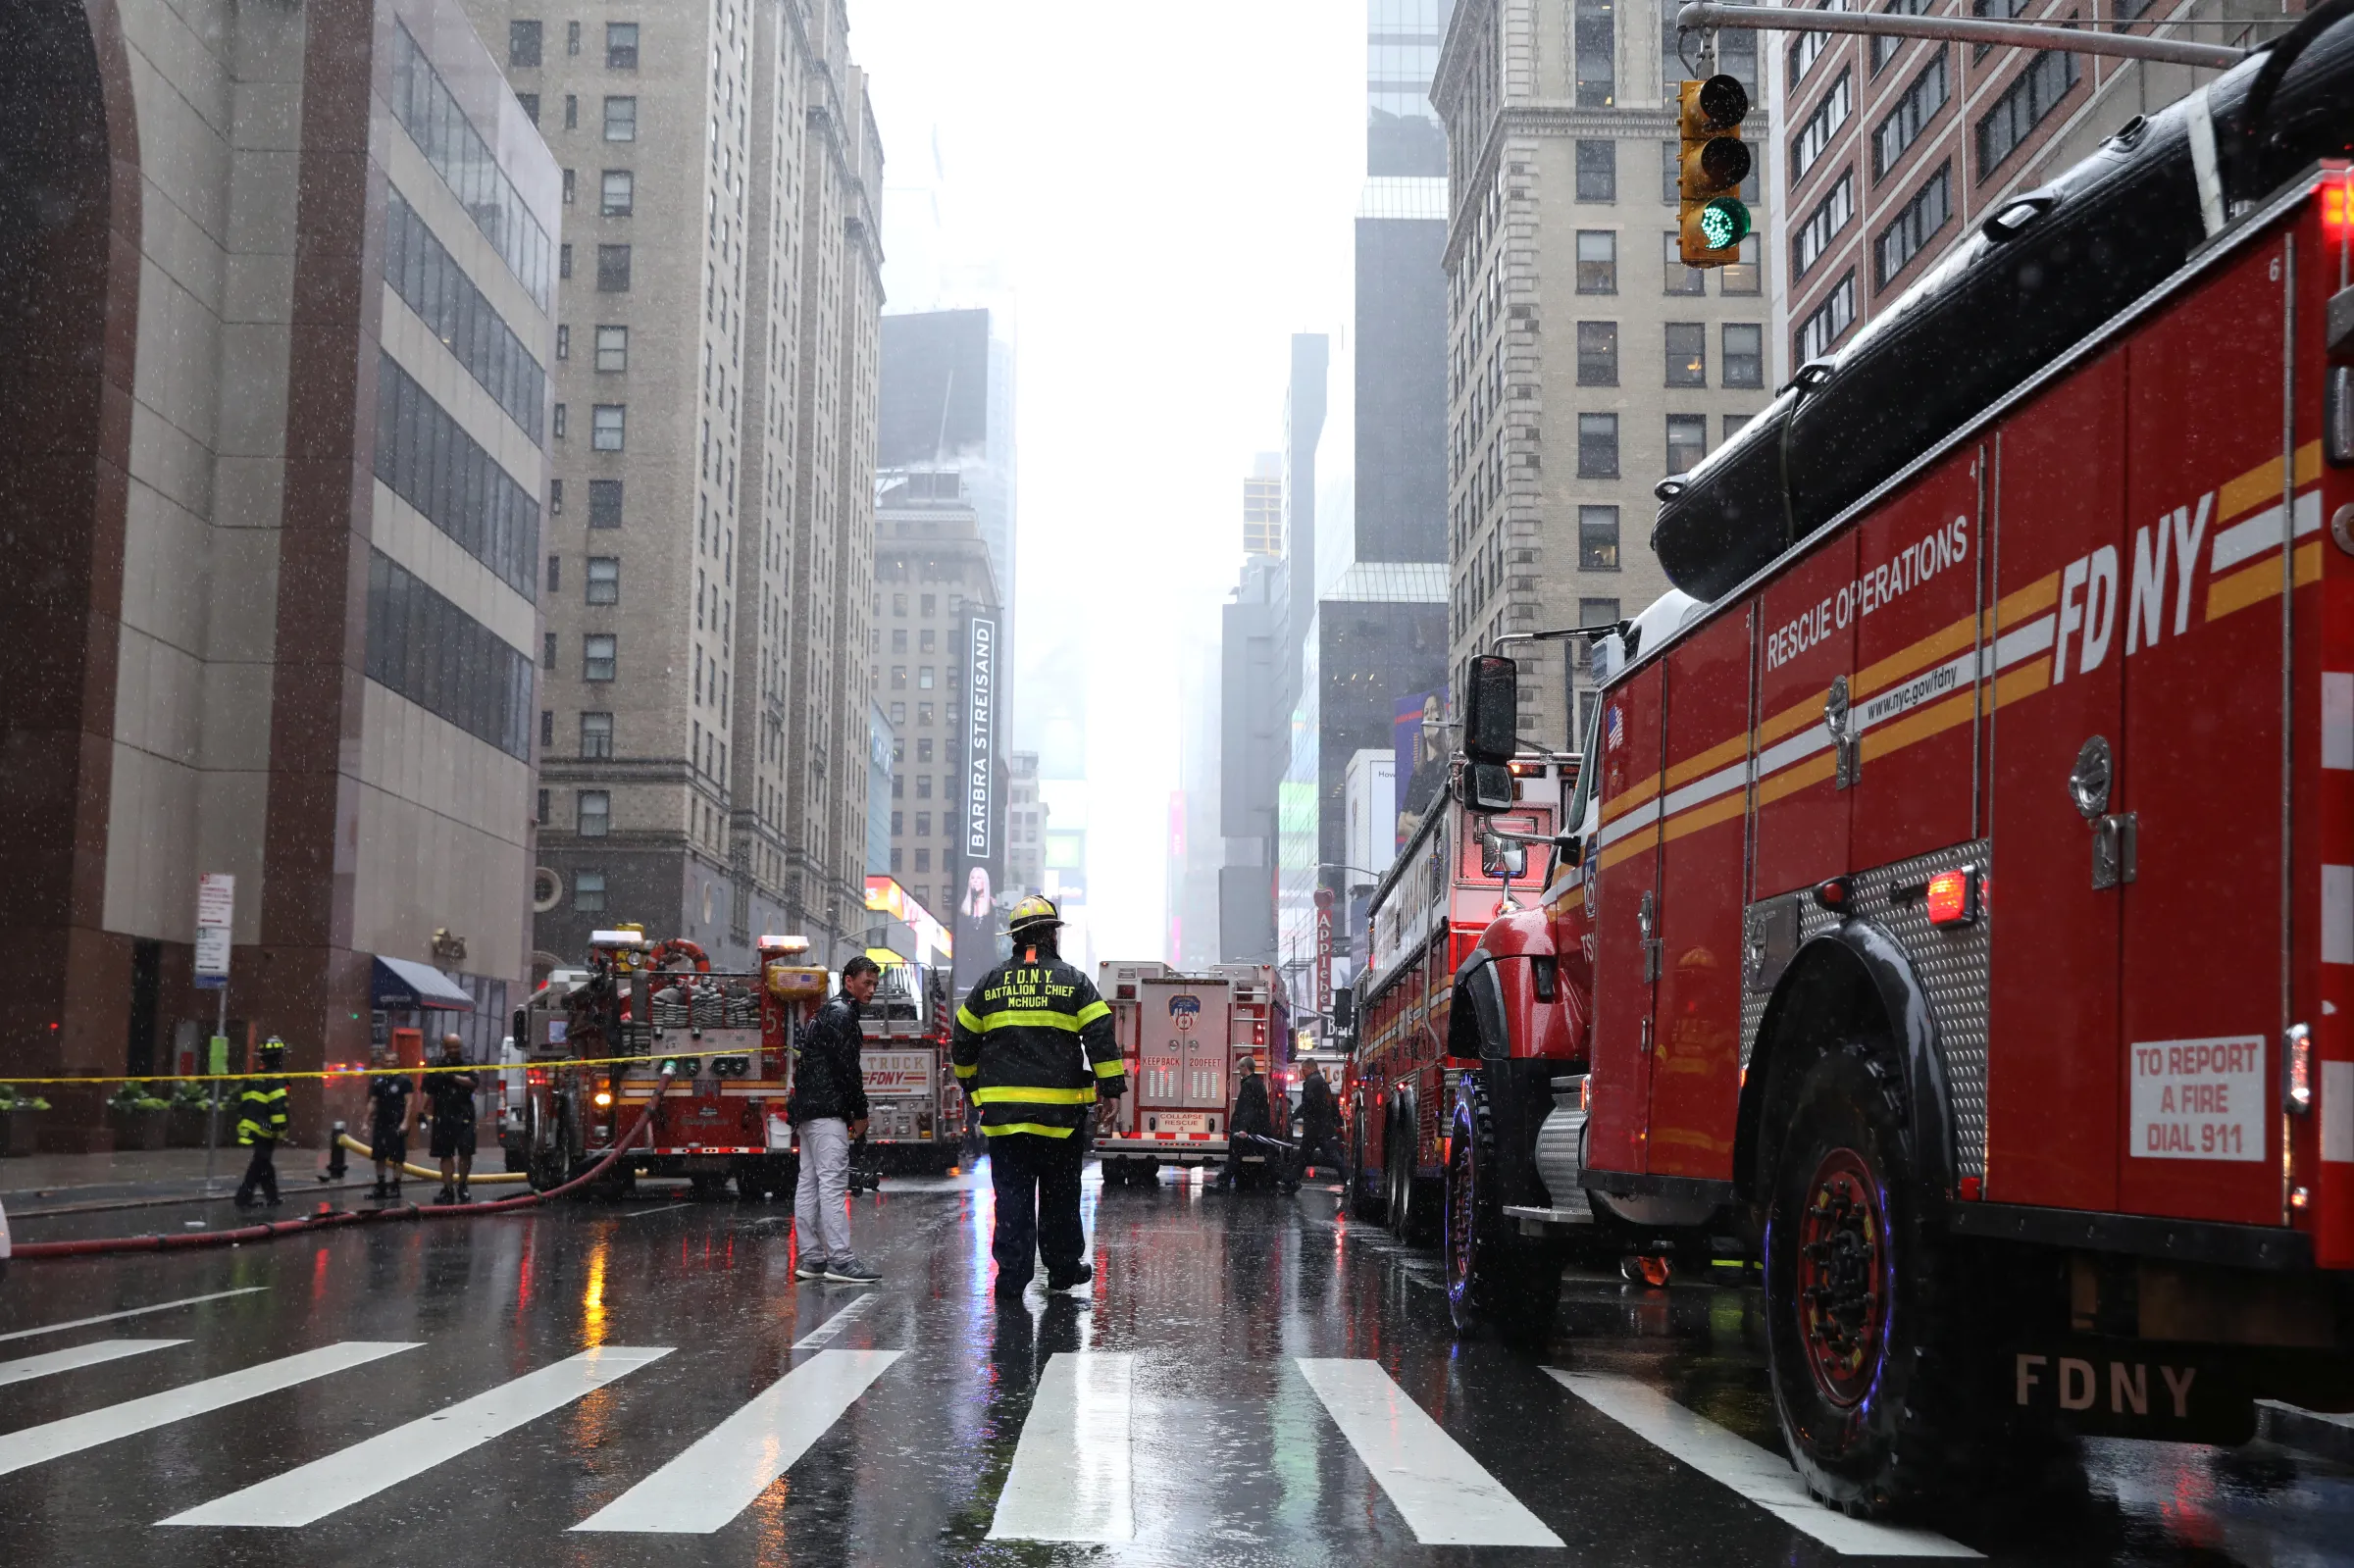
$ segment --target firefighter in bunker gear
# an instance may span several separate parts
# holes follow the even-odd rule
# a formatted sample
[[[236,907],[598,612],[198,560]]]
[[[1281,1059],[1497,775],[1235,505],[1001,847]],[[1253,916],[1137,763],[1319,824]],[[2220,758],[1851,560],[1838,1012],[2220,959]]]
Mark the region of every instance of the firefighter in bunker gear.
[[[1045,1256],[1049,1290],[1069,1290],[1093,1279],[1079,1211],[1080,1172],[1086,1149],[1084,1131],[1100,1095],[1124,1094],[1128,1083],[1108,1009],[1085,974],[1058,959],[1055,937],[1061,923],[1051,901],[1033,895],[1017,904],[1010,922],[1014,956],[983,976],[956,1013],[951,1045],[952,1067],[979,1112],[990,1154],[996,1204],[995,1254],[998,1296],[1017,1298],[1032,1278],[1036,1256]]]
[[[281,1203],[274,1163],[275,1146],[286,1130],[288,1082],[281,1074],[286,1046],[281,1038],[272,1035],[260,1048],[260,1074],[244,1080],[238,1095],[239,1118],[236,1129],[238,1143],[252,1148],[251,1161],[233,1197],[239,1208],[253,1207],[259,1197],[273,1208]]]

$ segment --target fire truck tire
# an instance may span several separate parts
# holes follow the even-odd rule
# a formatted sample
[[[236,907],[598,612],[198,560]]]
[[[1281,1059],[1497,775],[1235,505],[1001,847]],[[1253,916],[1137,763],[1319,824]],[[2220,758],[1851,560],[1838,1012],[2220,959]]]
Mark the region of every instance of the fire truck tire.
[[[570,1106],[560,1097],[552,1101],[553,1114],[547,1125],[542,1125],[537,1099],[527,1106],[527,1136],[529,1152],[526,1173],[533,1190],[545,1191],[562,1185],[571,1175]]]
[[[1983,1407],[1967,1373],[1967,1332],[1954,1253],[1936,1222],[1906,1140],[1901,1069],[1869,1041],[1852,1040],[1790,1066],[1797,1077],[1786,1099],[1788,1131],[1772,1168],[1766,1214],[1765,1284],[1769,1373],[1781,1429],[1796,1465],[1814,1495],[1859,1518],[1897,1514],[1968,1490],[1984,1454]]]
[[[1373,1174],[1367,1162],[1364,1133],[1364,1112],[1360,1103],[1352,1114],[1348,1168],[1346,1182],[1348,1204],[1352,1218],[1366,1222],[1378,1222],[1383,1215],[1380,1194],[1371,1180]]]
[[[1496,1148],[1492,1114],[1484,1093],[1458,1105],[1451,1133],[1452,1146],[1444,1187],[1443,1244],[1450,1310],[1458,1338],[1476,1338],[1491,1329],[1506,1344],[1541,1350],[1549,1340],[1559,1307],[1565,1257],[1558,1243],[1521,1236],[1504,1215],[1496,1186]]]

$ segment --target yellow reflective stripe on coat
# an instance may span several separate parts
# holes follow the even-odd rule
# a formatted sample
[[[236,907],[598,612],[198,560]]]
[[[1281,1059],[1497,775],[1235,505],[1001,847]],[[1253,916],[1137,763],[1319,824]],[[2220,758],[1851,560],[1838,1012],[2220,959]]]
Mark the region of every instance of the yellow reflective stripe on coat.
[[[1049,1010],[1021,1010],[1000,1012],[979,1018],[966,1026],[978,1034],[997,1030],[1027,1027],[1053,1029],[1076,1034],[1082,1026],[1080,1020],[1075,1016]]]
[[[978,1072],[980,1065],[976,1062],[971,1064],[952,1064],[953,1075],[961,1080],[973,1078]]]
[[[1080,1009],[1076,1015],[1076,1022],[1081,1028],[1100,1019],[1109,1018],[1110,1010],[1107,1004],[1099,999]]]
[[[956,1013],[956,1021],[959,1026],[971,1032],[980,1032],[984,1027],[981,1019],[970,1011],[969,1007],[960,1005]]]
[[[1094,1071],[1099,1079],[1125,1076],[1125,1064],[1122,1058],[1115,1057],[1094,1063]]]
[[[1022,1133],[1057,1138],[1068,1138],[1075,1132],[1076,1128],[1050,1126],[1032,1123],[1010,1123],[995,1125],[984,1125],[982,1131],[986,1137]]]
[[[1032,1087],[1013,1086],[997,1086],[976,1089],[969,1096],[973,1103],[983,1105],[1012,1102],[1023,1102],[1037,1104],[1088,1104],[1097,1101],[1097,1089],[1092,1085],[1080,1087]]]

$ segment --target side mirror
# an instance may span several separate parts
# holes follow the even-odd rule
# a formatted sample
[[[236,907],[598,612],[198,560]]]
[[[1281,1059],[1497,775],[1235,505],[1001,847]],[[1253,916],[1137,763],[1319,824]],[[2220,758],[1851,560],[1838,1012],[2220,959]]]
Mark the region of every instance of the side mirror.
[[[1515,781],[1508,766],[1500,763],[1473,762],[1461,771],[1461,800],[1465,807],[1475,813],[1487,814],[1508,811],[1515,804]]]
[[[1498,655],[1481,655],[1470,660],[1464,713],[1464,752],[1474,764],[1507,765],[1518,751],[1516,660]]]
[[[1584,858],[1584,841],[1581,835],[1574,834],[1557,835],[1554,841],[1559,864],[1567,869],[1576,869],[1582,866]]]
[[[1482,838],[1482,871],[1484,876],[1520,878],[1526,875],[1526,846],[1509,841],[1493,834],[1483,834]]]

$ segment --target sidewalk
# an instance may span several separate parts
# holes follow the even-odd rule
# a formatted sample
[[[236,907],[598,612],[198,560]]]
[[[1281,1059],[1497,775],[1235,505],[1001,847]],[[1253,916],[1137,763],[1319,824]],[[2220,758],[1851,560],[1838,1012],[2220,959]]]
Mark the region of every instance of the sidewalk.
[[[180,1149],[77,1155],[41,1154],[0,1161],[0,1202],[14,1219],[205,1200],[206,1150]],[[281,1183],[290,1192],[298,1180],[304,1192],[327,1192],[372,1181],[374,1172],[355,1160],[349,1164],[350,1179],[341,1184],[319,1184],[314,1178],[326,1167],[323,1150],[281,1145],[277,1162]],[[214,1154],[214,1196],[232,1191],[246,1165],[250,1152],[230,1142]]]

